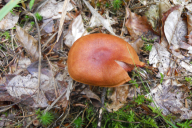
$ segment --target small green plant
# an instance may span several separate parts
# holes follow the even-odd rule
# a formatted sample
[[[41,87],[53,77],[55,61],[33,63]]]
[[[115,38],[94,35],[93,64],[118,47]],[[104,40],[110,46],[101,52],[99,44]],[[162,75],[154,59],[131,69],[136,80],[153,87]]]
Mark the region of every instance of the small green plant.
[[[100,7],[102,5],[100,4],[102,3],[98,2],[96,4],[97,7]]]
[[[148,119],[144,119],[147,117],[143,117],[142,123],[143,122],[145,124],[147,124],[153,127],[158,128],[157,124],[154,119],[153,120],[150,116]]]
[[[78,117],[73,123],[75,127],[76,128],[82,128],[83,123],[84,125],[82,118],[80,117]]]
[[[14,8],[17,7],[22,7],[19,5],[17,5],[11,10],[9,11],[14,15],[15,15],[13,11],[16,10]]]
[[[43,17],[37,12],[36,14],[35,12],[35,16],[37,19],[37,21],[42,21]]]
[[[90,105],[86,111],[86,118],[89,122],[90,120],[91,122],[92,128],[97,128],[97,121],[96,120],[92,120],[92,122],[91,119],[94,115],[95,116],[96,113],[93,106]]]
[[[160,84],[163,82],[164,76],[161,72],[160,75],[161,75]]]
[[[105,4],[106,9],[107,7],[108,9],[110,5],[107,1]]]
[[[55,118],[53,114],[49,112],[45,112],[45,113],[39,109],[36,111],[36,113],[38,116],[37,117],[40,121],[43,126],[46,126],[52,123],[54,119]]]
[[[11,38],[10,33],[7,31],[3,32],[5,33],[0,33],[0,37],[2,37],[2,36],[6,38],[4,39],[10,40]]]
[[[139,105],[143,103],[144,103],[145,99],[144,95],[139,95],[138,93],[137,99],[136,97],[135,102]]]
[[[153,45],[149,44],[145,44],[144,46],[144,50],[147,51],[151,51]]]
[[[117,10],[121,7],[122,3],[122,1],[120,0],[113,0],[113,7],[116,11]]]
[[[191,84],[192,84],[192,78],[190,77],[185,77],[185,80]]]
[[[146,42],[150,43],[154,43],[154,40],[156,39],[147,39],[146,37],[142,36],[141,35],[141,39]]]
[[[138,88],[138,84],[137,84],[136,80],[130,80],[129,83],[133,84],[133,85],[137,87],[135,88]]]
[[[192,124],[192,120],[188,121],[190,120],[188,120],[182,123],[178,123],[176,124],[182,128],[191,128],[190,124]]]

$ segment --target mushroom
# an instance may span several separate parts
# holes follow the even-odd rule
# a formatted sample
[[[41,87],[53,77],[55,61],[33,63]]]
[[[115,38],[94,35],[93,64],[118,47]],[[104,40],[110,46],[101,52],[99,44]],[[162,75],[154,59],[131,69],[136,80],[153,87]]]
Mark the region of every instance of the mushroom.
[[[131,80],[127,72],[128,72],[132,71],[135,66],[143,67],[146,64],[142,62],[141,63],[138,56],[136,52],[131,45],[122,39],[112,35],[99,33],[97,34],[92,34],[84,36],[75,41],[69,52],[68,56],[68,60],[67,62],[69,75],[75,80],[82,83],[90,85],[98,86],[103,87],[116,87],[125,83]]]

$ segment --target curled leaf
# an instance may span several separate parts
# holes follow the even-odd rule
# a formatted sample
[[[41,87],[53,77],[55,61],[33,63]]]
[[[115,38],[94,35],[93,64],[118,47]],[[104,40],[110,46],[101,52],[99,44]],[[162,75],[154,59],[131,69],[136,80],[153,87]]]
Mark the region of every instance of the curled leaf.
[[[30,35],[24,30],[20,27],[18,26],[16,26],[16,32],[17,30],[16,36],[19,41],[25,49],[27,53],[31,56],[34,61],[37,60],[38,60],[39,56],[38,49],[38,45],[37,41],[34,37]]]

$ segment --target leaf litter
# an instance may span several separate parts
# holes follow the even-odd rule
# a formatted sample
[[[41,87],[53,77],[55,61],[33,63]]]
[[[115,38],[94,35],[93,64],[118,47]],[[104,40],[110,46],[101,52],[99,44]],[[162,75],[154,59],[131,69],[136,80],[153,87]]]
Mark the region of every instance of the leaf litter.
[[[101,101],[100,97],[101,93],[98,88],[93,88],[74,81],[70,77],[67,70],[67,55],[70,48],[77,39],[85,35],[93,33],[106,33],[119,36],[131,44],[136,50],[144,62],[150,64],[151,69],[156,68],[159,70],[155,73],[143,73],[140,69],[140,74],[145,77],[144,80],[155,81],[149,82],[149,93],[145,92],[142,84],[133,83],[128,85],[128,82],[123,86],[108,89],[109,93],[107,96],[106,107],[107,111],[112,112],[120,110],[126,105],[130,103],[136,105],[135,113],[142,113],[141,108],[151,113],[146,105],[147,100],[141,105],[137,104],[139,100],[134,100],[144,93],[147,98],[152,98],[153,102],[149,104],[160,109],[163,115],[167,116],[170,114],[178,118],[174,122],[180,122],[188,119],[192,119],[191,103],[191,85],[184,80],[184,77],[190,77],[192,72],[191,55],[192,51],[191,20],[191,1],[171,0],[171,3],[167,0],[159,2],[154,1],[153,5],[147,1],[141,1],[135,4],[128,2],[119,10],[114,11],[113,7],[105,8],[106,1],[96,1],[103,4],[99,6],[93,2],[89,2],[84,0],[80,1],[73,1],[68,2],[65,19],[59,27],[59,19],[63,16],[63,2],[52,0],[47,2],[41,7],[37,9],[42,17],[43,15],[43,21],[39,22],[42,40],[41,41],[43,48],[42,54],[40,91],[38,95],[38,66],[39,52],[37,43],[38,37],[36,26],[26,30],[25,24],[23,28],[17,25],[16,30],[12,30],[11,42],[9,45],[1,36],[1,42],[8,44],[0,45],[0,100],[3,103],[10,100],[13,104],[20,104],[32,108],[48,108],[51,106],[61,111],[60,106],[62,107],[63,111],[75,110],[75,106],[87,109],[88,103],[90,103],[96,108],[101,107]],[[18,15],[11,15],[10,13],[0,22],[1,30],[8,30],[14,27],[17,22],[19,24],[23,17]],[[143,48],[146,44],[153,45],[151,50],[147,55]],[[141,80],[138,76],[132,73],[132,79]],[[56,39],[56,35],[60,29],[61,35],[60,39]],[[5,121],[1,121],[0,126],[7,126]],[[127,29],[129,33],[120,33],[123,29]],[[153,41],[153,43],[146,40],[149,36]],[[115,13],[123,14],[123,19]],[[163,82],[159,83],[157,79],[162,79],[163,75]],[[5,119],[3,113],[0,118]],[[53,50],[52,48],[54,43],[56,44]],[[129,4],[134,5],[131,9]],[[16,36],[12,36],[14,32]]]

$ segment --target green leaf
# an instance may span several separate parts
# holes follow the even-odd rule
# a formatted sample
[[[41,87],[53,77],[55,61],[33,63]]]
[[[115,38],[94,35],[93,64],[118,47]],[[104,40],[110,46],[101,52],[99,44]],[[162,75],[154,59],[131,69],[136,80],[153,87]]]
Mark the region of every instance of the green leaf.
[[[35,0],[30,0],[29,6],[30,10],[31,10],[34,4]]]
[[[17,5],[20,0],[12,0],[8,2],[0,11],[0,22],[6,15],[7,13],[8,15],[8,11],[9,12]]]
[[[163,81],[164,75],[161,73],[160,72],[161,77],[160,81],[160,85]]]

